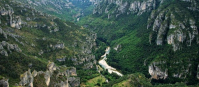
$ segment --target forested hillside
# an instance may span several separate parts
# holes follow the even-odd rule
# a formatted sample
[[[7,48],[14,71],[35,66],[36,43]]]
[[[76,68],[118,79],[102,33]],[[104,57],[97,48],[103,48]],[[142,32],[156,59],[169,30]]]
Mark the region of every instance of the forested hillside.
[[[189,85],[198,84],[198,63],[199,65],[198,46],[198,1],[196,0],[130,0],[132,1],[124,0],[121,1],[117,0],[102,0],[100,4],[98,4],[94,10],[93,15],[88,16],[83,19],[78,23],[83,25],[94,30],[94,31],[98,33],[98,40],[105,43],[112,48],[110,54],[108,57],[108,63],[112,66],[122,71],[122,73],[126,74],[137,73],[135,72],[143,73],[147,77],[152,79],[152,84],[159,83],[169,83],[184,82]]]
[[[199,84],[199,37],[198,33],[199,27],[199,0],[0,0],[0,87],[13,87],[17,86],[28,87],[110,87],[169,87],[197,87]]]
[[[27,5],[29,5],[34,8],[38,10],[39,11],[43,12],[56,16],[65,20],[76,22],[80,20],[79,19],[83,17],[92,13],[92,9],[93,9],[96,3],[98,3],[98,0],[38,0],[40,1],[36,0],[15,0],[15,1],[23,3]]]
[[[26,4],[16,2],[12,0],[1,0],[0,7],[0,68],[0,86],[4,85],[4,86],[8,85],[13,86],[29,86],[33,87],[38,86],[38,87],[51,86],[59,86],[63,85],[72,86],[80,86],[80,79],[78,74],[81,74],[83,76],[87,76],[85,69],[89,70],[96,67],[94,67],[96,63],[95,57],[92,53],[92,50],[95,45],[95,40],[96,36],[95,33],[91,32],[86,29],[71,22],[65,21],[61,19],[39,11]],[[77,73],[76,72],[76,67],[78,68]],[[93,72],[91,70],[86,72]],[[85,71],[84,73],[81,71]]]

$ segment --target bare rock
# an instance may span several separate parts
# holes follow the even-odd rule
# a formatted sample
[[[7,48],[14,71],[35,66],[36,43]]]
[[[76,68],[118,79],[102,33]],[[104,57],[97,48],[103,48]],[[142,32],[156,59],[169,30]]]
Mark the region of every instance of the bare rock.
[[[20,86],[26,86],[26,85],[30,87],[33,87],[33,82],[34,78],[31,73],[30,70],[29,68],[29,70],[25,72],[25,73],[20,76],[20,80],[21,80],[19,83]]]
[[[9,87],[8,79],[3,79],[1,80],[0,81],[0,87]]]
[[[166,79],[168,76],[168,71],[166,68],[164,71],[160,68],[157,66],[156,67],[156,63],[154,63],[150,65],[149,68],[149,73],[151,76],[151,78],[159,80],[157,79]]]

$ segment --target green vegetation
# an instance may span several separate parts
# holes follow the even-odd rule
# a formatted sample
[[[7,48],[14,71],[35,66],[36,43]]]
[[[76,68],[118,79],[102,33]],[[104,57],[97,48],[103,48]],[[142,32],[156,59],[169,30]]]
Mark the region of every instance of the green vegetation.
[[[90,87],[97,86],[102,86],[102,83],[104,83],[106,79],[102,76],[97,76],[99,77],[96,77],[87,81],[85,84],[87,86],[92,86]]]
[[[20,75],[29,69],[39,71],[45,71],[49,60],[55,62],[57,66],[61,65],[65,65],[68,67],[74,66],[76,67],[77,66],[79,71],[77,76],[82,75],[81,79],[84,79],[91,74],[83,75],[87,72],[84,72],[83,67],[82,65],[73,65],[74,62],[71,60],[74,56],[79,55],[80,55],[82,51],[81,47],[85,45],[86,39],[86,37],[89,37],[90,33],[91,32],[86,29],[81,27],[71,22],[62,20],[53,16],[49,16],[48,14],[39,12],[32,8],[26,5],[14,2],[11,1],[13,0],[4,0],[0,5],[1,7],[5,7],[6,10],[11,10],[5,5],[9,5],[12,9],[13,7],[14,14],[11,16],[15,17],[18,16],[22,19],[23,23],[21,29],[19,29],[11,28],[9,23],[10,17],[9,15],[0,16],[0,18],[1,22],[0,27],[4,32],[15,35],[19,35],[19,37],[14,37],[9,35],[6,39],[3,34],[0,34],[0,43],[3,41],[7,42],[7,43],[16,45],[23,51],[21,52],[17,52],[13,50],[9,50],[7,46],[2,47],[4,48],[7,53],[8,51],[8,56],[3,56],[5,55],[0,54],[1,61],[0,62],[0,74],[1,72],[0,78],[2,77],[9,78],[9,84],[12,86],[20,82]],[[40,81],[40,80],[45,81],[42,77],[37,76],[34,82],[35,86],[41,87],[45,87],[45,83]],[[99,75],[100,74],[97,74],[96,70],[90,70],[89,72],[93,72],[93,76],[90,77],[93,78]],[[63,59],[61,58],[65,58],[66,61],[60,62],[56,60],[58,59]],[[59,46],[55,46],[60,44],[64,44],[63,48]],[[86,54],[81,54],[84,55],[88,55]],[[63,79],[65,78],[61,78],[59,79]],[[75,43],[76,45],[73,44]],[[0,52],[2,51],[1,49]]]
[[[47,86],[45,82],[44,74],[38,76],[36,76],[33,82],[35,83],[33,83],[35,87],[47,87]]]
[[[81,82],[83,84],[84,84],[89,80],[99,76],[101,75],[94,69],[87,70],[83,70],[77,69],[77,75],[80,76]]]
[[[131,14],[127,15],[125,14],[121,14],[117,17],[114,16],[118,14],[112,14],[112,18],[108,19],[108,14],[105,13],[99,14],[90,15],[80,20],[79,24],[87,27],[93,30],[98,33],[98,43],[104,43],[98,47],[102,48],[108,46],[112,48],[110,53],[108,56],[108,64],[113,67],[121,71],[123,74],[142,73],[148,78],[151,76],[148,73],[148,66],[153,62],[166,61],[166,63],[157,65],[159,67],[163,70],[168,69],[168,73],[169,77],[165,80],[156,81],[152,79],[151,83],[154,85],[163,84],[174,84],[170,86],[180,86],[185,85],[180,83],[175,85],[176,82],[187,82],[186,85],[193,85],[198,83],[199,81],[196,77],[197,73],[197,67],[199,59],[198,52],[199,47],[197,43],[194,38],[192,46],[188,46],[184,42],[180,50],[174,52],[172,46],[164,43],[162,46],[156,46],[156,38],[152,37],[152,44],[149,43],[149,36],[152,30],[147,28],[147,23],[149,15],[150,17],[150,12],[146,12],[141,15]],[[164,9],[168,8],[172,11],[176,9],[180,9],[184,13],[176,17],[176,19],[183,20],[184,15],[186,14],[189,16],[197,17],[195,15],[199,12],[187,10],[186,6],[189,6],[190,3],[178,1],[171,0],[164,3],[158,8]],[[173,73],[180,73],[181,71],[183,74],[186,70],[181,67],[187,67],[191,64],[189,71],[190,75],[185,73],[182,77],[186,75],[186,79],[173,77]],[[107,4],[106,2],[102,2],[100,6],[102,11],[106,8]],[[104,51],[101,49],[97,49],[96,56],[102,55]],[[117,51],[113,49],[118,45],[122,46]],[[197,27],[199,24],[197,18],[195,18],[197,22]],[[109,9],[115,9],[114,6]],[[124,84],[126,80],[122,80]],[[157,35],[155,32],[153,35]],[[176,62],[181,62],[177,64]],[[168,86],[164,85],[162,86]]]
[[[178,0],[170,0],[166,1],[162,4],[156,3],[157,5],[155,9],[151,12],[149,11],[139,14],[133,13],[134,12],[118,14],[120,12],[116,10],[117,6],[114,4],[108,4],[108,1],[102,1],[100,10],[104,11],[107,8],[111,14],[109,19],[106,13],[90,15],[92,12],[93,7],[90,2],[79,3],[77,0],[71,2],[76,6],[73,8],[68,8],[58,9],[55,5],[51,4],[36,6],[32,5],[35,9],[30,8],[24,4],[28,3],[27,1],[21,0],[22,3],[16,3],[9,0],[5,0],[0,3],[0,6],[5,6],[7,4],[11,5],[14,11],[13,17],[18,16],[25,22],[20,30],[9,27],[11,25],[8,23],[10,16],[0,16],[1,20],[1,26],[2,30],[8,33],[21,36],[14,38],[9,35],[7,39],[0,33],[0,42],[5,41],[11,44],[17,44],[21,48],[22,52],[16,52],[13,50],[8,50],[8,47],[3,47],[9,56],[0,56],[1,59],[0,64],[0,79],[9,78],[9,82],[11,86],[19,82],[19,76],[30,68],[33,70],[41,71],[41,70],[45,71],[48,61],[55,61],[56,65],[66,65],[65,69],[61,66],[60,71],[65,71],[70,66],[75,66],[77,69],[77,74],[80,78],[82,86],[86,86],[123,87],[127,86],[138,87],[153,87],[151,86],[160,87],[185,87],[190,86],[190,87],[198,85],[199,81],[197,78],[198,71],[199,51],[198,53],[199,47],[196,39],[194,38],[191,46],[187,46],[188,42],[187,37],[183,43],[180,43],[181,49],[174,52],[172,46],[167,44],[164,39],[162,46],[156,46],[157,32],[152,31],[152,26],[148,30],[146,25],[155,21],[152,19],[148,20],[152,12],[156,16],[161,12],[165,10],[165,16],[169,18],[171,15],[175,15],[175,18],[166,20],[162,23],[172,22],[174,24],[178,24],[178,22],[183,22],[185,26],[190,26],[189,21],[191,19],[195,19],[197,28],[199,26],[198,11],[191,10],[186,7],[195,6],[189,2],[185,2]],[[85,57],[86,54],[82,52],[82,47],[87,46],[88,38],[91,33],[88,29],[97,33],[98,36],[96,40],[96,48],[91,49],[95,55],[95,59],[98,61],[104,53],[107,46],[111,46],[111,50],[107,61],[109,65],[115,68],[125,75],[121,77],[114,73],[110,74],[104,69],[101,74],[96,71],[94,63],[93,69],[82,69],[85,63],[76,66],[72,60],[75,56]],[[155,65],[164,70],[168,69],[168,78],[164,80],[149,79],[148,66],[154,62],[158,63]],[[34,85],[40,87],[46,87],[43,76],[42,74],[34,79]],[[174,33],[178,28],[177,26],[175,29],[166,31],[161,37],[166,39],[166,35]],[[76,21],[77,17],[81,17],[80,21],[76,23],[82,26],[80,27],[73,23],[64,20]],[[192,29],[185,29],[181,31],[189,36],[187,32],[192,32]],[[55,48],[56,44],[64,44],[64,48]],[[123,2],[131,3],[136,0],[123,0]],[[66,57],[66,61],[60,62],[56,59],[61,59]],[[149,35],[154,36],[151,38],[152,44],[149,43]],[[66,80],[66,77],[59,77],[58,80]],[[42,13],[34,10],[36,9],[45,13]],[[180,74],[177,78],[174,74]],[[120,47],[116,50],[114,48],[118,46]],[[188,20],[184,20],[185,17],[189,18]],[[147,0],[137,0],[142,2]],[[52,75],[52,79],[57,77]],[[106,78],[110,82],[106,83]],[[55,15],[50,17],[48,14]],[[67,1],[63,1],[63,3],[68,3]],[[38,0],[30,0],[34,2]],[[198,1],[194,0],[197,4]],[[198,38],[198,35],[194,36]],[[86,15],[89,16],[82,17]],[[128,3],[127,7],[129,7]]]
[[[89,1],[82,1],[80,2],[76,0],[67,1],[63,0],[53,1],[55,0],[44,1],[42,1],[46,3],[45,4],[39,1],[33,0],[27,1],[25,0],[17,0],[15,1],[21,2],[25,4],[28,4],[33,7],[39,11],[55,16],[65,20],[72,21],[76,22],[77,18],[80,17],[85,16],[91,14],[94,7],[93,6],[91,2]],[[34,2],[32,3],[30,3],[30,1]],[[36,4],[38,5],[35,5]]]

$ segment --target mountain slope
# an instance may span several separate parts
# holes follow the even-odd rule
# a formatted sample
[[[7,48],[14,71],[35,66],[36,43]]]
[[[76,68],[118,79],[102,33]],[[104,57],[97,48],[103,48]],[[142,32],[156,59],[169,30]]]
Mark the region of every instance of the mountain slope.
[[[92,0],[38,0],[40,1],[36,0],[17,0],[15,1],[19,2],[29,5],[42,12],[50,14],[61,18],[66,20],[73,21],[79,21],[79,19],[83,16],[85,16],[92,13],[92,10],[94,6],[97,2],[98,1]]]
[[[198,43],[198,15],[198,1],[194,0],[155,0],[131,0],[133,1],[125,0],[120,1],[118,0],[102,0],[100,4],[98,4],[94,11],[93,15],[88,16],[84,19],[80,20],[79,24],[92,29],[98,33],[98,40],[104,42],[108,45],[112,47],[111,53],[108,57],[109,64],[114,67],[120,70],[125,74],[128,74],[136,72],[140,72],[153,79],[152,82],[166,83],[185,82],[188,84],[197,84],[198,82]]]
[[[95,40],[96,36],[95,33],[91,32],[84,28],[68,21],[64,21],[60,19],[55,17],[38,11],[28,5],[21,3],[16,2],[12,0],[3,0],[0,4],[0,59],[1,57],[0,66],[0,86],[8,79],[11,86],[15,85],[15,83],[19,83],[19,85],[24,86],[29,84],[32,87],[32,85],[38,86],[41,85],[48,85],[50,78],[57,78],[57,76],[67,75],[63,78],[53,80],[51,79],[51,86],[56,85],[54,84],[60,85],[56,82],[64,82],[70,83],[66,85],[75,85],[79,86],[80,82],[77,78],[72,75],[68,74],[61,74],[62,73],[70,72],[76,74],[76,66],[78,69],[77,73],[82,74],[83,69],[89,69],[93,68],[96,63],[95,57],[92,53],[92,50],[95,45]],[[34,80],[26,80],[29,78],[34,79],[37,83],[32,84]],[[54,62],[48,62],[52,60]],[[60,66],[64,64],[66,66]],[[92,72],[92,70],[89,71]]]
[[[198,52],[199,48],[198,43],[198,29],[199,25],[198,16],[199,9],[197,0],[98,0],[43,0],[39,1],[35,0],[30,0],[26,1],[22,0],[3,0],[0,4],[0,26],[0,59],[0,86],[4,85],[8,85],[8,78],[11,86],[54,86],[103,86],[107,87],[114,86],[118,87],[119,86],[162,86],[176,86],[197,85],[199,81],[199,57]],[[115,74],[109,74],[108,71],[102,69],[97,63],[101,58],[107,45],[111,47],[110,54],[106,56],[108,64],[121,72],[124,76],[120,77]],[[75,21],[77,18],[77,24],[82,25],[82,27],[67,21],[62,21],[66,19]],[[55,16],[60,18],[53,17]]]

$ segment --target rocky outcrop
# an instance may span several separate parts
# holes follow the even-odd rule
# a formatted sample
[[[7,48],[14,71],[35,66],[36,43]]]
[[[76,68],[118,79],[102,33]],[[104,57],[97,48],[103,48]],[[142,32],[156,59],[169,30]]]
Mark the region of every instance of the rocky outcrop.
[[[51,72],[49,73],[53,73],[53,70],[54,72],[57,68],[54,63],[55,62],[50,62],[50,60],[47,66],[47,69]]]
[[[29,70],[25,72],[25,73],[20,76],[20,80],[21,80],[19,83],[20,86],[24,86],[33,87],[33,82],[34,78],[31,73],[30,68]]]
[[[141,1],[137,0],[126,2],[128,1],[120,0],[102,0],[100,4],[99,2],[93,11],[93,14],[100,14],[104,13],[108,15],[108,19],[112,17],[117,17],[122,14],[127,14],[127,15],[131,14],[135,14],[140,15],[145,12],[149,12],[154,9],[156,8],[156,6],[163,0],[145,0]],[[116,8],[113,8],[114,7]]]
[[[19,16],[13,17],[15,16],[10,15],[10,26],[13,28],[20,29],[21,27],[22,21],[20,17]]]
[[[71,67],[70,69],[66,70],[66,73],[70,76],[77,76],[76,69],[75,67]]]
[[[114,46],[114,50],[119,51],[120,51],[122,47],[119,43],[115,48]]]
[[[72,87],[79,87],[80,85],[80,78],[78,77],[69,77],[68,80]]]
[[[142,1],[144,2],[136,1],[130,4],[129,10],[135,13],[138,13],[138,15],[142,14],[144,12],[150,11],[156,7],[156,3],[159,1],[156,0],[150,0],[146,1]]]
[[[0,80],[0,87],[9,87],[8,79],[2,78],[4,79]]]
[[[154,35],[150,34],[149,39],[151,41],[149,41],[151,44],[152,39],[155,35],[154,33],[156,33],[157,34],[156,39],[156,44],[158,45],[162,45],[165,43],[172,45],[174,51],[181,49],[181,44],[185,43],[188,45],[186,46],[191,46],[192,43],[195,38],[196,40],[199,38],[198,35],[198,28],[194,19],[194,16],[191,16],[191,14],[187,13],[188,9],[180,9],[180,7],[174,6],[171,5],[164,9],[160,8],[157,10],[152,12],[151,15],[148,20],[148,24],[147,28],[152,30]],[[186,13],[183,15],[181,15],[181,13]]]
[[[68,80],[64,81],[61,81],[61,82],[54,85],[54,87],[69,87]]]
[[[151,78],[158,80],[159,79],[165,79],[169,77],[169,78],[173,77],[171,78],[185,79],[190,75],[194,75],[191,73],[196,71],[191,71],[191,69],[194,65],[191,60],[192,59],[186,59],[186,61],[182,60],[170,60],[169,62],[165,60],[164,61],[162,60],[163,61],[153,62],[153,63],[149,65],[149,71],[148,69],[150,76],[151,74]],[[195,75],[198,79],[198,72],[197,70],[197,75]],[[168,73],[169,71],[169,75]],[[181,67],[178,67],[179,66]]]
[[[159,62],[155,62],[150,65],[149,66],[149,71],[148,69],[150,76],[151,74],[151,78],[159,80],[157,79],[166,79],[168,76],[168,70],[167,69],[163,70],[156,65],[158,65],[166,62],[161,62],[163,63]]]
[[[43,74],[46,74],[44,76],[46,85],[49,86],[50,82],[50,79],[51,75],[50,71],[47,71]]]
[[[4,41],[3,40],[0,44],[0,54],[4,56],[8,56],[8,53],[5,48],[8,48],[6,49],[10,52],[14,51],[17,52],[22,52],[22,51],[18,46],[17,44],[9,44],[8,42]]]
[[[96,4],[100,1],[98,0],[55,0],[57,1],[51,0],[39,0],[41,1],[29,0],[25,1],[15,0],[29,5],[34,8],[41,8],[43,9],[39,11],[44,11],[44,10],[48,12],[48,11],[53,14],[56,14],[62,16],[63,14],[66,15],[66,14],[75,20],[78,19],[83,16],[88,15],[88,10],[90,13],[90,10],[85,9],[90,7],[92,8],[91,6]],[[77,12],[72,12],[75,11]],[[52,30],[51,32],[53,32]],[[66,11],[68,12],[65,12]]]
[[[57,44],[53,47],[56,49],[64,49],[65,45],[64,47],[64,43],[59,43],[61,44]]]
[[[61,87],[78,87],[80,84],[80,79],[81,78],[77,77],[76,68],[74,67],[58,66],[60,67],[55,66],[54,62],[50,62],[50,60],[47,66],[47,70],[45,72],[43,71],[38,71],[38,72],[34,70],[31,74],[31,72],[30,69],[20,76],[20,80],[22,81],[19,82],[19,86],[23,86],[34,87],[34,84],[33,84],[35,80],[33,79],[39,80],[35,77],[45,78],[43,79],[45,83],[41,83],[44,84],[49,87],[53,86],[58,87],[56,86]],[[56,71],[58,73],[53,73]],[[43,82],[42,80],[41,82]],[[61,78],[63,79],[60,79]]]
[[[6,50],[1,50],[0,54],[1,52],[1,55],[6,56],[8,56],[8,54]]]
[[[22,28],[21,27],[22,21],[20,17],[21,16],[15,16],[13,15],[14,13],[13,7],[12,9],[9,5],[5,5],[7,6],[0,8],[0,12],[2,16],[4,16],[8,15],[9,17],[9,21],[10,27],[18,29]]]

